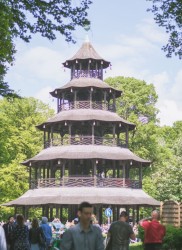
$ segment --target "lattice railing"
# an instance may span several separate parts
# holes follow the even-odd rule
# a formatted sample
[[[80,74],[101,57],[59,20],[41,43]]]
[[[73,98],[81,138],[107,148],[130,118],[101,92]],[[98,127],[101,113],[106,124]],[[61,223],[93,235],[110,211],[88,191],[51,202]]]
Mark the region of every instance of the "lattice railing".
[[[110,138],[91,136],[72,136],[68,138],[58,138],[50,140],[45,142],[45,148],[47,148],[53,146],[70,145],[96,145],[111,146],[115,146],[126,147],[126,142],[123,140],[115,138]]]
[[[107,110],[115,113],[116,109],[114,104],[110,104],[102,102],[92,101],[94,102],[88,101],[76,101],[74,102],[70,102],[62,104],[61,103],[58,107],[58,112],[63,111],[75,109],[90,109],[103,110]]]
[[[76,70],[72,72],[71,77],[72,79],[77,78],[81,78],[83,77],[86,78],[84,77],[89,78],[97,78],[102,80],[103,76],[102,70],[101,69],[99,70]]]
[[[142,186],[141,182],[137,180],[133,180],[122,178],[106,178],[96,177],[86,176],[88,177],[80,176],[68,176],[70,177],[56,178],[43,178],[36,180],[32,180],[31,183],[31,187],[32,189],[37,188],[43,188],[50,187],[48,188],[55,187],[103,187],[108,188],[106,187],[126,188],[132,188],[137,189],[142,188]]]

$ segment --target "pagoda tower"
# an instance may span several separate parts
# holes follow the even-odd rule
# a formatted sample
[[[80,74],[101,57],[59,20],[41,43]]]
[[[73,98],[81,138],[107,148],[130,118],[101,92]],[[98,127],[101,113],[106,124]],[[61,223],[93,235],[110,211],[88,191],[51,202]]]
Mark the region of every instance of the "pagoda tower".
[[[22,163],[29,168],[30,180],[30,188],[27,192],[17,199],[5,204],[7,206],[14,206],[17,212],[22,209],[25,216],[28,217],[29,208],[36,207],[42,208],[42,214],[51,219],[55,216],[61,218],[66,211],[68,215],[68,220],[72,220],[76,215],[78,204],[83,201],[87,201],[93,204],[95,213],[101,224],[102,222],[104,209],[111,207],[113,214],[113,220],[117,220],[121,208],[132,211],[134,220],[139,220],[139,208],[146,206],[157,207],[160,203],[145,193],[142,189],[142,169],[149,166],[150,162],[137,156],[128,149],[129,141],[129,131],[135,130],[135,125],[116,114],[116,98],[121,97],[122,91],[113,88],[103,81],[103,71],[110,66],[110,62],[103,59],[95,50],[90,42],[86,40],[78,51],[74,56],[63,63],[63,66],[71,70],[71,79],[67,84],[52,91],[51,95],[57,99],[57,114],[42,124],[36,126],[44,133],[44,149],[38,154],[32,158]]]

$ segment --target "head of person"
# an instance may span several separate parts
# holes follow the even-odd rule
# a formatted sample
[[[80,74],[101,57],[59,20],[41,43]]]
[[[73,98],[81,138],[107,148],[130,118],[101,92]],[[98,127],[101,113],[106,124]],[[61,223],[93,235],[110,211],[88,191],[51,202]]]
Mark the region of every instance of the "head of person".
[[[16,221],[19,226],[23,226],[24,224],[24,216],[22,214],[18,214],[16,218]]]
[[[80,220],[81,223],[90,223],[92,217],[93,209],[92,205],[88,202],[83,202],[79,205],[78,212],[78,216]]]
[[[42,217],[42,224],[47,224],[48,220],[48,218],[46,217]]]
[[[122,211],[120,214],[120,220],[125,221],[129,220],[128,219],[128,213],[126,211]]]
[[[74,222],[74,225],[78,224],[79,220],[78,218],[75,218],[73,222]]]
[[[9,224],[10,223],[14,223],[14,217],[13,216],[9,216],[8,219]]]
[[[160,214],[158,210],[153,210],[151,214],[152,220],[159,220],[160,218]]]
[[[33,218],[32,223],[32,228],[38,228],[39,226],[39,222],[37,218]]]

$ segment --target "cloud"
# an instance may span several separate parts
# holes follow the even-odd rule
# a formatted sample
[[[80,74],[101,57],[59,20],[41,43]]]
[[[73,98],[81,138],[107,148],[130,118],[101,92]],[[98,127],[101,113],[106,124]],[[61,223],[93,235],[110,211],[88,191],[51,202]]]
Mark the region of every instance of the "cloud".
[[[182,96],[181,98],[182,92],[182,68],[176,75],[175,80],[174,78],[174,82],[171,89],[171,94],[174,99],[180,104],[181,107],[182,103]]]
[[[160,112],[158,116],[160,119],[160,123],[163,127],[163,125],[167,125],[172,126],[175,121],[177,121],[182,120],[182,109],[178,107],[175,101],[173,100],[168,100],[166,99],[159,102],[158,101],[157,107],[159,108]]]
[[[57,107],[57,102],[56,98],[55,98],[50,95],[50,92],[54,90],[53,89],[51,86],[47,86],[41,89],[36,93],[35,93],[34,97],[38,99],[47,104],[56,111]]]
[[[159,28],[157,24],[155,23],[154,19],[150,18],[152,19],[147,18],[149,19],[143,19],[140,23],[136,25],[137,30],[142,36],[143,37],[152,43],[159,43],[163,44],[166,40],[167,41],[168,36],[167,35],[164,31],[163,33],[163,29]]]
[[[40,47],[36,47],[32,48],[24,53],[21,57],[19,57],[16,63],[16,66],[19,67],[21,66],[22,71],[23,70],[28,74],[32,75],[40,79],[44,79],[48,80],[48,79],[52,80],[53,78],[58,81],[60,80],[62,76],[61,71],[61,61],[63,61],[62,55],[57,51],[44,47],[38,46]]]

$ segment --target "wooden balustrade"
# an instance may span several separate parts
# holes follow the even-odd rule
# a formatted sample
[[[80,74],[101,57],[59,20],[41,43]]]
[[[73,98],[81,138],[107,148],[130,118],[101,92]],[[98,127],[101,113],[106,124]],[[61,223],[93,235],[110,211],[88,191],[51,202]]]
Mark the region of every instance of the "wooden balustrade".
[[[72,136],[68,138],[60,138],[52,139],[48,141],[45,141],[45,148],[51,147],[52,146],[71,145],[94,145],[113,146],[118,146],[126,148],[126,142],[123,140],[116,138],[110,138],[91,136]]]
[[[58,112],[63,111],[75,109],[90,109],[101,110],[105,110],[113,112],[117,111],[114,104],[110,104],[102,102],[94,101],[76,101],[74,102],[70,102],[58,105]]]
[[[106,188],[110,187],[121,188],[132,188],[137,189],[142,188],[142,183],[138,180],[133,180],[122,178],[108,178],[94,177],[86,176],[88,177],[78,176],[68,176],[70,177],[56,178],[43,178],[31,181],[31,189],[39,188],[43,188],[50,187],[48,188],[55,187],[101,187]]]

